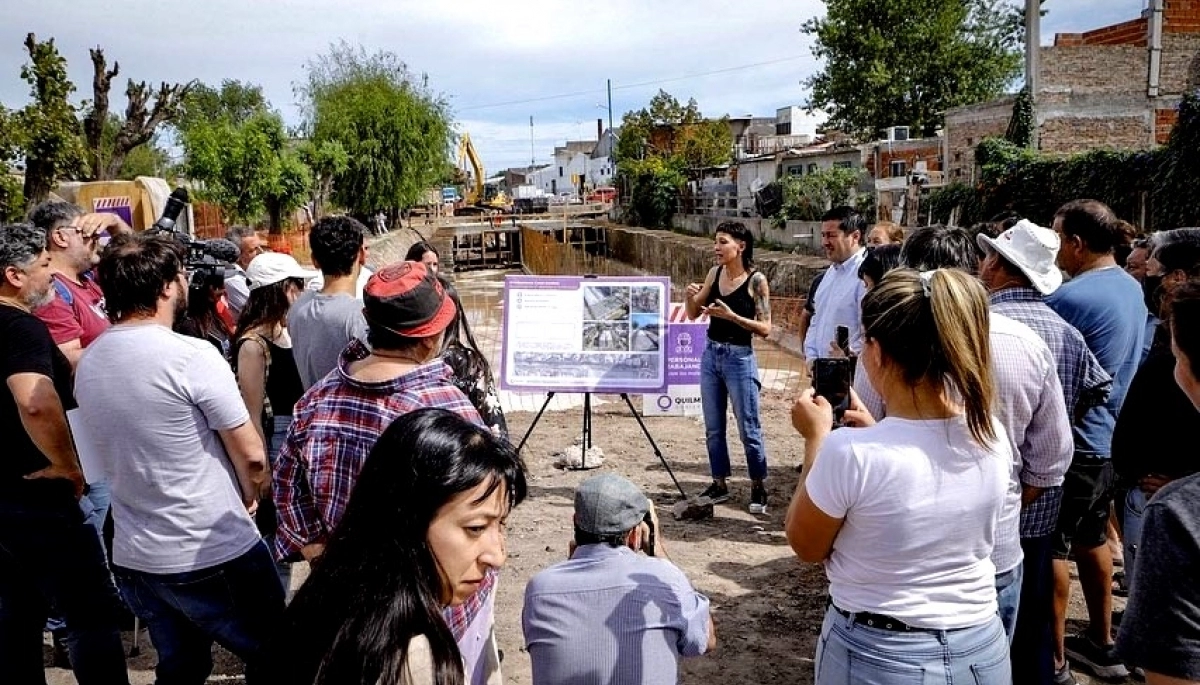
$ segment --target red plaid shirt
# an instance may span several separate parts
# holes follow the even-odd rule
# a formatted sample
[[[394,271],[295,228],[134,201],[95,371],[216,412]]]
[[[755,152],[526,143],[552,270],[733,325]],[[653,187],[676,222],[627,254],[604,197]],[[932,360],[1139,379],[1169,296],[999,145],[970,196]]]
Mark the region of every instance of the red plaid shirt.
[[[272,467],[274,500],[280,517],[274,543],[276,556],[282,559],[299,552],[307,544],[323,541],[341,519],[365,459],[386,428],[401,415],[421,408],[434,407],[451,410],[474,424],[485,426],[475,408],[452,381],[450,368],[440,361],[426,364],[392,380],[366,383],[349,376],[348,365],[369,355],[369,349],[356,339],[344,350],[338,368],[307,391],[295,406],[292,425]],[[447,621],[458,638],[490,593],[493,583],[486,583],[471,601],[446,612]]]

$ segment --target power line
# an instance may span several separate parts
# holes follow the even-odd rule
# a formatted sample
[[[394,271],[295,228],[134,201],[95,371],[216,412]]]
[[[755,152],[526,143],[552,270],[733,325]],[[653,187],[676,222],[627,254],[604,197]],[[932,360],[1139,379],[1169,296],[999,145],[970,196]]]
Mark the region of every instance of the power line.
[[[704,72],[621,85],[614,85],[611,90],[624,90],[715,75],[804,59],[806,55],[796,55],[783,58],[725,68]],[[486,109],[571,98],[606,93],[605,89],[594,89],[584,91],[537,97],[533,98],[458,108],[458,112]]]

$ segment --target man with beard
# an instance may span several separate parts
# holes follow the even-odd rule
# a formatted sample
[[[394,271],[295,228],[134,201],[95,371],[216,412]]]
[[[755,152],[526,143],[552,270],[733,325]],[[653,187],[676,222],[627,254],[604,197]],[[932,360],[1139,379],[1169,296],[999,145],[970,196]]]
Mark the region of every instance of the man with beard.
[[[98,266],[112,327],[86,350],[77,369],[76,394],[100,476],[110,481],[115,525],[113,569],[117,584],[133,612],[146,623],[159,656],[156,674],[158,683],[202,682],[211,674],[211,645],[217,641],[245,661],[248,684],[263,682],[257,655],[269,632],[282,615],[284,595],[271,556],[251,517],[268,480],[264,444],[251,422],[229,365],[208,342],[174,333],[171,327],[185,310],[188,287],[182,246],[168,238],[139,235],[119,238],[108,247]]]
[[[112,588],[100,539],[85,521],[78,502],[86,487],[63,409],[73,407],[70,363],[56,347],[45,325],[30,313],[52,297],[50,259],[45,250],[46,234],[30,225],[0,226],[0,365],[5,381],[0,393],[0,432],[6,441],[5,457],[0,463],[0,658],[6,682],[43,683],[42,630],[51,604],[68,620],[67,641],[76,678],[80,684],[128,683],[118,626],[119,601]]]

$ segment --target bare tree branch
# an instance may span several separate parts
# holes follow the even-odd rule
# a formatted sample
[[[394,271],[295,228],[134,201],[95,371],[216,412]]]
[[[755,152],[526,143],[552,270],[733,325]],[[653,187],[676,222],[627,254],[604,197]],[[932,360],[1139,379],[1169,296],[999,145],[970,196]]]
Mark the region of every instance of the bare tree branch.
[[[184,84],[175,84],[161,83],[155,96],[153,107],[148,110],[147,106],[151,92],[146,82],[136,82],[130,79],[126,87],[127,104],[124,121],[116,136],[112,155],[108,162],[106,173],[108,178],[116,177],[128,153],[134,148],[151,140],[157,127],[161,124],[175,119],[180,114],[182,101],[195,85],[195,81]]]
[[[98,46],[89,51],[94,68],[93,81],[93,95],[92,106],[83,123],[89,164],[91,168],[90,175],[91,180],[105,180],[112,177],[107,172],[102,146],[102,136],[109,109],[109,95],[112,79],[119,74],[119,62],[115,62],[111,70],[107,69],[107,63],[102,49]]]

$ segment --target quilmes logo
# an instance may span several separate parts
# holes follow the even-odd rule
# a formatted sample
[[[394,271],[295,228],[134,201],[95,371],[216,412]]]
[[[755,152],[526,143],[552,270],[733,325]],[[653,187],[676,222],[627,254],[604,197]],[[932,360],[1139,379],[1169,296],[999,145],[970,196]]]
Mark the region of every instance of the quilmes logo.
[[[692,345],[692,337],[690,333],[683,332],[679,334],[676,340],[676,354],[691,354],[693,350]]]
[[[671,409],[673,403],[672,398],[668,395],[660,395],[657,399],[656,403],[660,410],[666,411]]]

